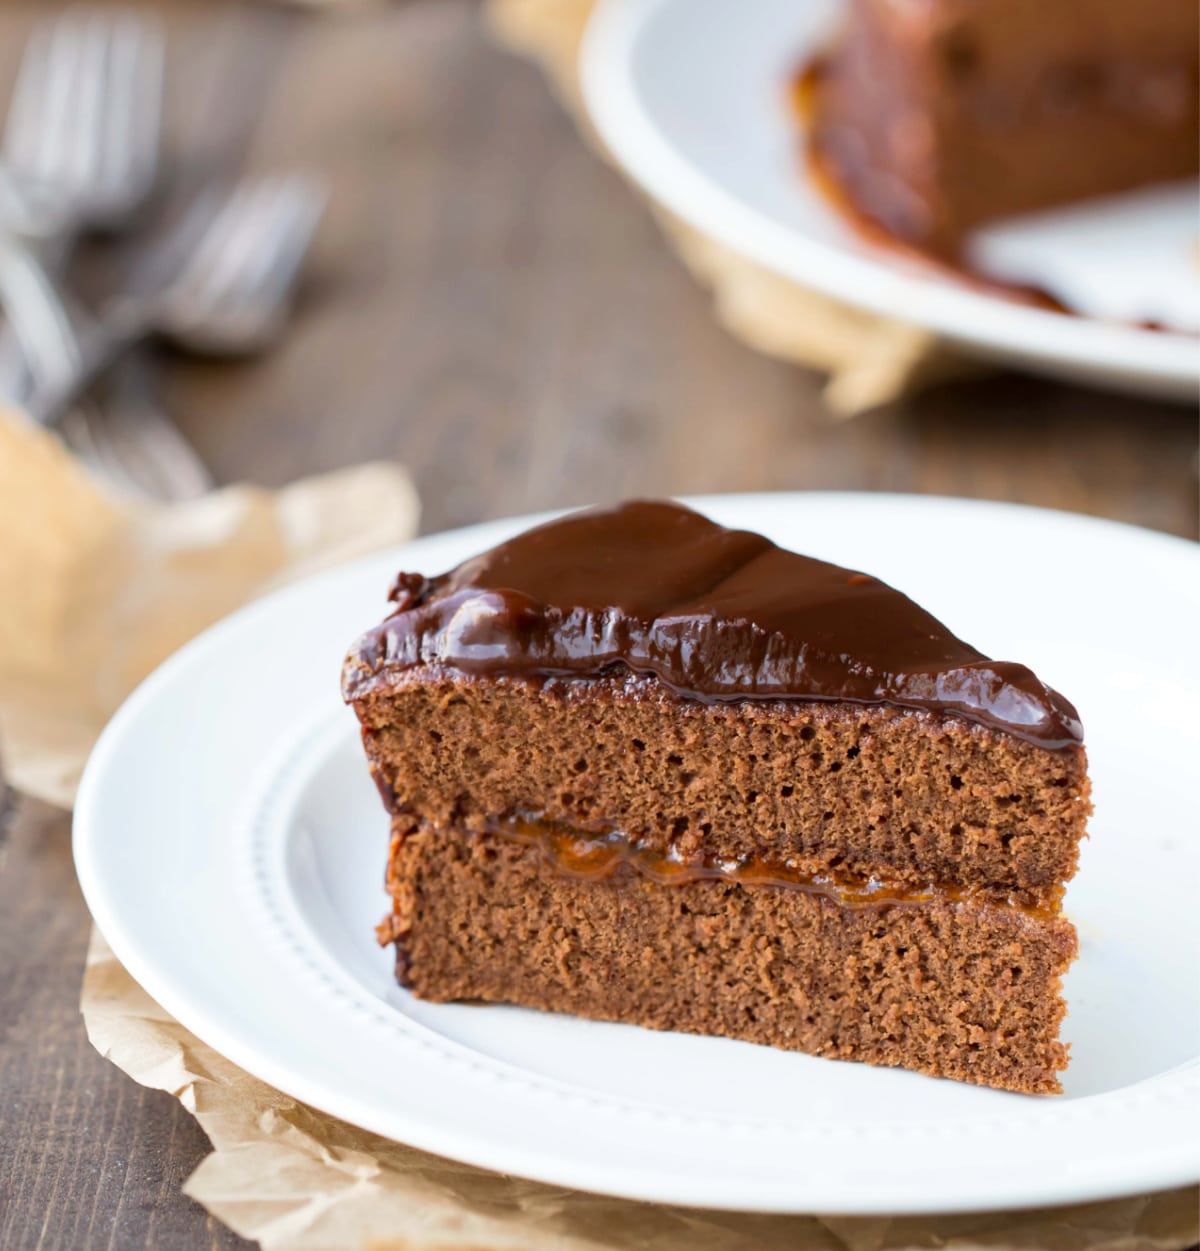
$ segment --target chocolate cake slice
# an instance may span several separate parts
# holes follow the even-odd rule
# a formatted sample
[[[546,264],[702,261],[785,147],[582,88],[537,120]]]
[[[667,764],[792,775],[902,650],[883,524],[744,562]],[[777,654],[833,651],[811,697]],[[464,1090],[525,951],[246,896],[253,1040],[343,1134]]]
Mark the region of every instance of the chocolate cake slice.
[[[811,138],[815,161],[855,209],[900,238],[944,254],[955,253],[965,231],[987,220],[1191,175],[1200,170],[1200,82],[1200,7],[1192,0],[954,0],[851,0],[843,29],[813,83]]]
[[[359,717],[369,766],[392,819],[387,884],[394,906],[379,935],[395,945],[398,980],[424,999],[504,1002],[663,1029],[724,1036],[1028,1092],[1056,1092],[1063,1067],[1061,976],[1076,953],[1075,930],[1059,911],[1091,806],[1081,728],[1075,709],[1022,665],[989,661],[902,594],[872,577],[783,550],[757,534],[726,529],[672,502],[635,502],[573,515],[530,531],[438,577],[401,573],[392,593],[396,611],[357,642],[344,664],[343,691]]]

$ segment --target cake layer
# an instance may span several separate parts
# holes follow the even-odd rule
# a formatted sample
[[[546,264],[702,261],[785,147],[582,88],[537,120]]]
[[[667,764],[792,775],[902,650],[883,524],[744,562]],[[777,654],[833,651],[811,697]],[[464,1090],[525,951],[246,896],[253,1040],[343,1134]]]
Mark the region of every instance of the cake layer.
[[[561,680],[477,679],[429,666],[395,673],[356,703],[370,766],[390,811],[418,816],[435,825],[482,829],[513,818],[545,820],[596,833],[618,832],[641,848],[683,866],[719,861],[766,862],[801,874],[863,879],[918,888],[946,884],[1035,907],[1057,907],[1062,883],[1073,875],[1090,803],[1083,747],[1053,751],[958,718],[893,708],[782,701],[707,704],[677,697],[653,679],[614,673],[602,678]]]
[[[986,220],[1193,174],[1200,165],[1197,77],[1200,12],[1193,0],[1059,0],[932,0],[918,5],[887,0],[853,0],[845,28],[817,80],[811,117],[814,156],[855,208],[903,239],[951,253],[966,230]]]
[[[397,818],[387,876],[395,911],[380,929],[381,940],[396,943],[398,979],[425,999],[503,1002],[656,1028],[730,1037],[828,1057],[864,1061],[1028,1093],[1055,1092],[1068,1055],[1056,1035],[1065,1010],[1059,980],[1077,950],[1073,927],[1062,918],[1033,916],[1013,906],[946,900],[848,907],[817,893],[715,879],[660,885],[625,863],[598,880],[582,881],[560,872],[536,843],[454,827],[442,830]]]

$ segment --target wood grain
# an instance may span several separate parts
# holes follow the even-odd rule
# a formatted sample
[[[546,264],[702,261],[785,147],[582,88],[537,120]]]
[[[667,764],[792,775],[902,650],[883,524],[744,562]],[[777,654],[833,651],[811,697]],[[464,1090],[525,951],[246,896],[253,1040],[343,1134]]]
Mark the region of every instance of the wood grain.
[[[946,387],[842,425],[822,410],[820,378],[753,354],[714,324],[704,296],[664,245],[643,203],[582,145],[534,70],[489,46],[470,0],[424,0],[318,18],[280,7],[178,1],[153,5],[168,24],[172,50],[170,144],[176,160],[166,205],[216,170],[310,166],[332,181],[333,202],[294,327],[279,350],[257,361],[221,364],[167,356],[163,373],[168,406],[222,480],[249,478],[269,483],[371,457],[398,457],[415,471],[430,530],[514,512],[643,494],[809,488],[915,491],[1014,500],[1117,518],[1188,536],[1197,532],[1195,413],[1006,374]],[[180,1194],[180,1184],[206,1150],[202,1133],[171,1097],[137,1088],[88,1047],[76,1011],[89,920],[73,880],[66,817],[25,802],[0,859],[0,1248],[244,1246]],[[31,21],[51,6],[25,2],[0,9],[0,82],[8,82]],[[122,264],[95,255],[82,276],[94,286]]]
[[[79,987],[90,922],[76,883],[69,851],[69,817],[25,800],[0,857],[0,956],[4,971],[0,986],[0,1248],[199,1247],[227,1248],[246,1245],[180,1193],[183,1180],[209,1148],[196,1123],[171,1096],[137,1086],[87,1045],[78,1011]]]

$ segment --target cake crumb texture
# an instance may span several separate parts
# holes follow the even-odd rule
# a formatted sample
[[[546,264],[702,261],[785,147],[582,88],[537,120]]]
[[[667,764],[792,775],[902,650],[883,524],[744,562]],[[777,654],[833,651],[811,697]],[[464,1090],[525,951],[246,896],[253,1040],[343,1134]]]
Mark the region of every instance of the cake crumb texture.
[[[627,870],[600,881],[580,881],[548,871],[538,848],[457,827],[438,829],[398,817],[394,824],[388,880],[395,908],[380,937],[396,944],[399,980],[425,999],[494,1001],[655,1028],[740,1039],[820,1056],[856,1060],[1025,1093],[1057,1093],[1068,1050],[1056,1037],[1066,1008],[1060,996],[1060,977],[1077,952],[1074,928],[1063,918],[1035,920],[1013,906],[937,901],[882,908],[848,908],[800,890],[747,887],[732,882],[700,881],[663,888]]]
[[[401,674],[390,690],[376,692],[357,703],[370,766],[392,811],[416,814],[441,827],[456,822],[476,830],[512,816],[530,816],[586,830],[617,827],[632,840],[682,861],[765,859],[807,874],[832,874],[914,887],[946,882],[1033,907],[1055,907],[1077,864],[1079,845],[1091,807],[1083,746],[1051,752],[980,725],[895,708],[789,701],[708,705],[673,697],[652,680],[621,673],[596,679],[550,682],[453,677],[425,668]]]

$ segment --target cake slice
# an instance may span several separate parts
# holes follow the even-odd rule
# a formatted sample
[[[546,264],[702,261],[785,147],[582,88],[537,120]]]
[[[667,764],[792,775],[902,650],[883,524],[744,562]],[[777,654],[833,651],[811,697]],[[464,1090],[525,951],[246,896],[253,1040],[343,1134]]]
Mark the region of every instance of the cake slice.
[[[505,1002],[658,1028],[724,1036],[1029,1092],[1057,1091],[1066,1059],[1060,978],[1077,951],[1074,930],[1059,910],[1091,806],[1081,728],[1075,709],[1022,665],[994,662],[956,638],[915,603],[875,578],[780,549],[760,535],[726,529],[674,503],[636,502],[566,517],[528,532],[435,578],[401,573],[392,593],[396,611],[356,643],[345,662],[342,690],[360,718],[368,763],[392,820],[387,884],[394,906],[379,935],[395,945],[398,980],[424,999]]]
[[[1198,95],[1200,11],[1194,0],[1056,0],[851,0],[843,30],[813,82],[811,136],[815,161],[855,209],[900,238],[945,254],[954,254],[966,230],[988,220],[1195,174],[1200,166]]]

